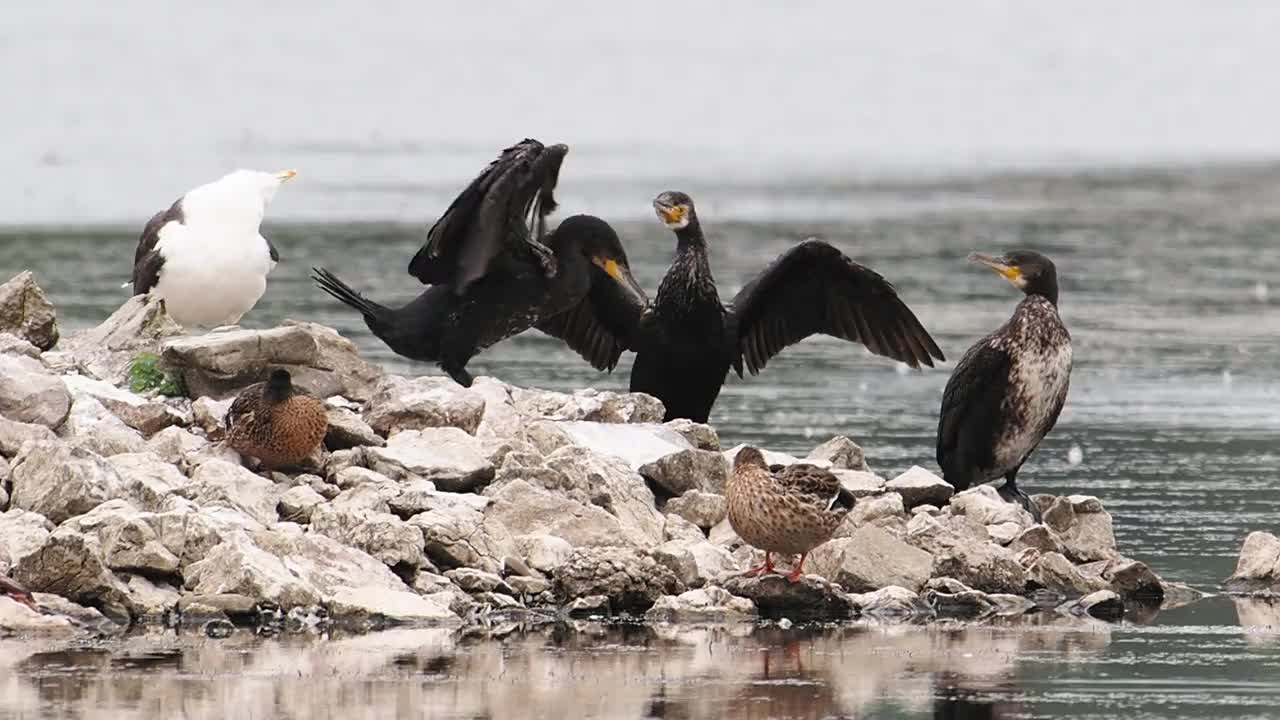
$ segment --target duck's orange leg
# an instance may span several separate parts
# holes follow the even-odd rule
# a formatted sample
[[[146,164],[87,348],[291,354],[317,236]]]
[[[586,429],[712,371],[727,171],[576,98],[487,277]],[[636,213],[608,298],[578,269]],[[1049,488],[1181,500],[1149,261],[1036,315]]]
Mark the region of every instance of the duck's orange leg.
[[[764,563],[747,571],[742,575],[745,577],[756,577],[768,573],[772,573],[777,572],[773,565],[770,552],[766,552]]]
[[[802,576],[802,571],[803,563],[808,553],[802,553],[798,561],[791,572],[787,575],[787,579],[791,582],[798,582]]]

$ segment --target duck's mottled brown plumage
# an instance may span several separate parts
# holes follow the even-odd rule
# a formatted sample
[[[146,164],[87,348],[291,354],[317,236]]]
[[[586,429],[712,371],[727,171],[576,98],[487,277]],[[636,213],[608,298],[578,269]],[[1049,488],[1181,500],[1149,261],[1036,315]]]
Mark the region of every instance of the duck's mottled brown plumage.
[[[854,504],[854,499],[831,472],[811,464],[797,464],[771,470],[758,449],[745,446],[735,458],[734,467],[726,486],[728,517],[733,528],[745,542],[766,552],[766,563],[752,572],[772,571],[771,553],[778,553],[802,556],[790,576],[793,581],[799,578],[805,555],[814,548],[829,540]]]
[[[268,381],[246,387],[236,398],[226,416],[226,443],[239,453],[255,457],[268,467],[282,467],[296,465],[311,455],[323,441],[327,430],[327,413],[322,401],[298,391],[293,387],[289,373],[284,370],[274,370]]]

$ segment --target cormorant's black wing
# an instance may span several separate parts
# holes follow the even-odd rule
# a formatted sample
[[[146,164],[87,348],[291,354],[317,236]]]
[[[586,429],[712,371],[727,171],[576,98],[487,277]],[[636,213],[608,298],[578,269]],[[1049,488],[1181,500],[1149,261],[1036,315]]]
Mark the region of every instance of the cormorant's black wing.
[[[532,138],[508,148],[462,191],[428,232],[427,243],[412,257],[408,272],[425,284],[452,284],[460,292],[488,272],[494,260],[505,252],[523,252],[526,245],[538,245],[544,230],[544,219],[557,207],[553,193],[562,161],[568,149],[563,145],[545,146]]]
[[[933,367],[933,359],[946,359],[934,341],[888,281],[872,270],[854,262],[829,243],[809,239],[786,251],[735,296],[731,308],[736,330],[735,367],[741,377],[743,364],[754,375],[784,348],[813,334],[822,333],[864,344],[871,352],[918,367],[922,364]]]
[[[972,479],[970,474],[978,467],[993,466],[994,439],[1002,421],[1001,409],[1008,390],[1011,358],[1007,352],[992,345],[989,336],[968,350],[958,363],[944,390],[938,428],[936,458],[946,480],[958,489],[966,489]]]
[[[590,291],[580,302],[569,310],[538,322],[535,326],[542,332],[561,339],[596,369],[613,371],[624,349],[635,349],[633,344],[648,304],[647,296],[637,297],[625,290],[601,271],[592,267],[593,282]]]
[[[146,294],[156,284],[160,270],[164,263],[164,259],[156,248],[160,231],[169,222],[184,223],[181,197],[167,209],[156,213],[146,224],[140,236],[136,250],[132,276],[133,291],[135,295]]]

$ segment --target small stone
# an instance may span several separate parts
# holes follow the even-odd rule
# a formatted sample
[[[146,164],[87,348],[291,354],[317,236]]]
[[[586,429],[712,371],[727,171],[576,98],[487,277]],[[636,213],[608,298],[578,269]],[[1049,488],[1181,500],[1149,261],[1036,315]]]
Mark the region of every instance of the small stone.
[[[348,409],[340,407],[327,407],[328,425],[325,438],[325,446],[331,450],[347,449],[360,446],[370,446],[381,447],[385,445],[385,440],[379,435],[357,414]]]
[[[867,525],[886,518],[905,516],[905,509],[902,496],[895,492],[890,492],[881,495],[857,500],[852,511],[848,515],[847,523],[855,527]]]
[[[12,421],[41,425],[55,430],[62,426],[71,409],[72,399],[65,385],[59,377],[51,375],[38,360],[18,355],[0,355],[0,415]]]
[[[1107,584],[1101,576],[1087,573],[1074,566],[1061,554],[1054,552],[1048,552],[1040,555],[1027,571],[1028,582],[1032,585],[1054,593],[1058,599],[1080,597],[1105,588]]]
[[[941,513],[941,509],[939,507],[932,505],[927,504],[923,505],[919,505],[913,508],[910,512],[913,515],[925,514],[933,516],[937,516]]]
[[[723,495],[692,489],[680,496],[670,499],[664,507],[667,513],[679,516],[689,521],[700,528],[708,530],[724,520],[727,514],[727,501]]]
[[[693,449],[674,453],[642,466],[639,470],[640,474],[673,496],[679,496],[690,490],[694,489],[713,494],[723,495],[729,469],[722,454],[714,451]]]
[[[194,455],[209,444],[206,439],[198,436],[183,428],[175,426],[170,426],[158,432],[147,441],[145,446],[146,450],[158,456],[162,461],[180,468],[188,467],[190,457]]]
[[[609,598],[613,608],[623,610],[646,610],[663,595],[680,593],[684,589],[671,571],[659,563],[649,554],[633,548],[618,547],[576,548],[568,561],[557,572],[555,578],[556,589],[563,597],[578,597],[603,594]]]
[[[517,593],[529,596],[534,595],[538,595],[550,589],[551,585],[550,581],[542,578],[517,576],[513,576],[506,579],[507,584]]]
[[[529,566],[536,570],[547,573],[553,573],[568,560],[573,551],[573,547],[566,541],[561,538],[543,533],[532,533],[514,538],[521,553],[525,558]]]
[[[915,592],[899,586],[891,585],[872,592],[852,595],[852,598],[863,615],[897,617],[910,616],[920,613],[924,607],[919,595]]]
[[[678,515],[667,514],[664,529],[664,541],[678,540],[687,543],[693,543],[700,542],[708,538],[703,530],[688,520]]]
[[[59,339],[55,308],[29,271],[23,271],[0,286],[0,332],[10,333],[27,341],[41,350],[50,350]]]
[[[215,400],[209,397],[205,396],[197,398],[192,404],[193,422],[210,436],[220,435],[224,428],[225,417],[234,399]]]
[[[651,621],[686,622],[713,621],[717,622],[750,620],[756,616],[755,604],[749,599],[734,596],[721,587],[706,587],[688,591],[675,596],[668,595],[661,598],[646,612],[646,618]]]
[[[858,606],[854,598],[834,584],[814,575],[807,575],[793,583],[778,574],[754,578],[734,577],[725,581],[723,588],[732,595],[749,599],[754,602],[761,617],[773,619],[784,618],[795,620],[844,620],[857,614]]]
[[[1065,550],[1062,545],[1047,526],[1041,524],[1030,527],[1020,533],[1009,545],[1010,549],[1016,553],[1019,553],[1026,549],[1031,548],[1043,553],[1055,552],[1065,555]]]
[[[1164,583],[1147,565],[1139,561],[1123,559],[1111,565],[1103,574],[1103,578],[1111,582],[1111,589],[1125,599],[1130,599],[1153,604],[1160,604],[1164,599]]]
[[[954,494],[954,488],[938,476],[919,466],[913,466],[905,472],[886,483],[886,490],[900,494],[904,505],[908,509],[921,505],[944,506]]]
[[[313,512],[316,507],[326,502],[325,498],[308,485],[301,485],[291,488],[280,496],[277,510],[280,517],[287,521],[303,523],[309,523]]]
[[[697,449],[720,452],[721,448],[717,431],[709,425],[694,422],[683,418],[665,422],[664,426],[678,433]]]
[[[42,425],[13,421],[0,414],[0,455],[9,458],[14,457],[25,442],[32,441],[53,443],[58,441],[57,436],[47,427]]]
[[[470,568],[458,568],[444,573],[455,585],[470,593],[497,592],[509,595],[515,594],[515,590],[505,581],[496,574]]]
[[[886,482],[884,478],[871,472],[842,469],[836,469],[831,472],[840,480],[842,487],[859,500],[863,498],[877,496],[885,492]]]
[[[1016,504],[1005,501],[991,485],[983,484],[956,494],[949,502],[953,514],[966,516],[982,525],[990,525],[1011,522],[1017,523],[1022,527],[1028,527],[1033,523],[1030,514]]]
[[[608,596],[601,594],[587,596],[576,598],[569,603],[566,610],[571,616],[579,616],[595,614],[607,614],[610,604],[610,600]]]
[[[975,589],[990,593],[1002,593],[1021,594],[1027,583],[1026,572],[1013,553],[1006,548],[989,543],[976,545],[960,545],[943,551],[933,558],[932,576],[937,577],[952,577]]]
[[[832,468],[848,469],[858,471],[869,471],[862,448],[850,439],[844,436],[836,436],[813,449],[806,459],[829,462]]]
[[[1100,590],[1079,599],[1071,608],[1074,612],[1087,614],[1100,619],[1109,620],[1119,620],[1125,613],[1124,603],[1118,594],[1110,590]]]
[[[419,430],[431,428],[457,428],[472,436],[476,433],[485,409],[485,399],[480,395],[443,377],[417,377],[412,379],[388,374],[377,383],[366,407],[365,418],[372,429],[385,437],[394,431]]]
[[[1000,545],[1008,545],[1018,536],[1022,529],[1019,524],[1012,522],[987,525],[987,530],[988,534],[993,541]]]
[[[494,467],[488,460],[480,441],[462,430],[452,427],[439,427],[422,430],[406,430],[393,435],[384,447],[371,447],[365,449],[371,468],[394,479],[422,478],[431,481],[440,489],[455,492],[467,492],[488,483],[494,476]]]
[[[1273,534],[1260,531],[1250,532],[1242,544],[1235,571],[1224,583],[1227,590],[1235,592],[1255,592],[1268,590],[1280,583],[1280,538]]]

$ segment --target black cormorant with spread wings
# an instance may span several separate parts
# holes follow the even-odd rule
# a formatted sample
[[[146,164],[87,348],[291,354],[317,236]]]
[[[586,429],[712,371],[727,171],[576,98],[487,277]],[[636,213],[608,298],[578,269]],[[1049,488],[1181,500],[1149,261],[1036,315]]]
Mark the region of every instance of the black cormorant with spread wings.
[[[1049,258],[1032,251],[1013,251],[999,258],[974,253],[969,260],[988,266],[1026,294],[1008,321],[969,349],[956,366],[944,390],[937,437],[937,459],[945,480],[959,491],[1003,477],[1006,481],[999,491],[1006,500],[1019,503],[1035,517],[1039,517],[1028,496],[1016,487],[1017,472],[1055,424],[1067,398],[1072,361],[1071,338],[1058,313],[1058,286],[1055,266]]]
[[[612,369],[623,348],[636,351],[629,389],[651,394],[664,402],[667,421],[678,417],[705,423],[730,369],[757,374],[784,348],[815,334],[826,334],[865,345],[871,352],[917,367],[945,358],[933,339],[887,280],[872,270],[852,261],[834,246],[819,240],[807,240],[786,251],[742,288],[727,308],[721,302],[708,260],[706,241],[692,200],[686,193],[671,191],[660,194],[653,202],[658,218],[677,235],[676,256],[651,305],[619,305],[617,296],[589,295],[570,315],[576,322],[562,322],[562,318],[538,324],[539,328],[563,339],[598,369]]]
[[[324,268],[313,268],[313,280],[330,295],[361,312],[369,329],[396,353],[418,361],[435,362],[459,384],[469,387],[473,381],[465,366],[481,350],[533,326],[536,322],[575,308],[588,295],[614,299],[631,295],[643,302],[643,292],[632,278],[624,249],[614,230],[601,219],[583,214],[567,218],[552,232],[545,233],[545,218],[557,207],[552,193],[567,147],[527,139],[507,149],[458,196],[429,231],[427,242],[409,263],[409,273],[431,287],[401,308],[389,308],[367,299]]]

